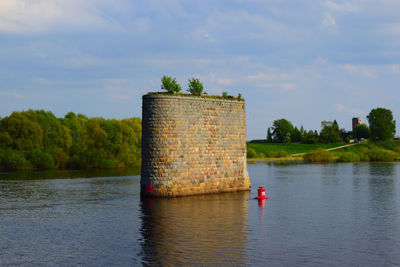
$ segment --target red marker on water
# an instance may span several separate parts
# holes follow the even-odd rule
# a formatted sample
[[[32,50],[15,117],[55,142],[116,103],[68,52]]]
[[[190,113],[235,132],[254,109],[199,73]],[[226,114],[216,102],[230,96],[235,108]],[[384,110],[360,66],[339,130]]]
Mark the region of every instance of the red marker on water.
[[[155,192],[151,182],[150,181],[148,185],[145,189],[145,193],[154,193]]]
[[[256,199],[263,200],[268,199],[268,198],[265,194],[265,188],[262,186],[261,185],[258,189],[258,197],[257,195]]]

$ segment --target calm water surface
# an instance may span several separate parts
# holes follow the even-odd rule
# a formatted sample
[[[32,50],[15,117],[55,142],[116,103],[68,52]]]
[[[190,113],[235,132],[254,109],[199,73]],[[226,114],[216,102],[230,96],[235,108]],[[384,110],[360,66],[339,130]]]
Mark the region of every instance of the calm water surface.
[[[238,266],[400,266],[400,163],[382,163],[376,164],[358,163],[356,164],[300,165],[282,166],[278,165],[254,164],[248,166],[252,184],[252,192],[246,192],[172,199],[140,199],[140,178],[135,170],[124,170],[85,172],[62,172],[0,173],[0,266],[77,266],[141,266],[195,265],[208,266],[232,265]],[[269,200],[262,202],[253,199],[260,185],[266,186]]]

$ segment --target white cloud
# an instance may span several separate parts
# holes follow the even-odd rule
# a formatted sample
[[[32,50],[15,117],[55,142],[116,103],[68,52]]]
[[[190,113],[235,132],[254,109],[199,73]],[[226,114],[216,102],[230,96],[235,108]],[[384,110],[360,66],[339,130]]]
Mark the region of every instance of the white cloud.
[[[51,31],[61,31],[70,29],[82,31],[90,29],[95,29],[105,31],[122,31],[121,27],[116,21],[108,19],[107,16],[102,16],[101,8],[112,9],[112,4],[117,5],[114,1],[108,0],[87,0],[83,1],[77,0],[38,0],[34,1],[26,0],[0,0],[0,32],[17,33],[31,34],[32,33],[39,33]]]
[[[225,60],[221,59],[207,58],[175,58],[167,57],[163,58],[153,57],[145,60],[144,64],[151,66],[155,68],[186,68],[190,67],[191,69],[198,68],[202,69],[203,68],[207,68],[218,65],[225,64]]]
[[[133,30],[136,32],[144,33],[149,31],[151,27],[150,26],[150,21],[148,19],[142,18],[140,18],[133,22]]]
[[[199,42],[214,43],[216,40],[213,38],[212,38],[210,34],[207,30],[201,27],[196,29],[191,33],[191,35],[192,39],[197,42]]]
[[[330,14],[328,13],[324,13],[324,18],[322,22],[322,25],[328,27],[336,27],[337,25],[336,26],[336,21],[334,17]]]
[[[105,90],[108,91],[111,98],[124,101],[132,99],[133,97],[131,93],[127,88],[120,85],[120,82],[109,81],[113,85],[110,85],[105,87]]]
[[[291,83],[275,83],[277,84],[271,83],[266,83],[264,84],[260,84],[259,87],[266,88],[280,89],[284,91],[292,91],[295,87],[295,85]]]
[[[0,92],[0,96],[6,97],[10,97],[18,99],[21,99],[25,97],[25,96],[19,93],[15,92]]]
[[[245,79],[253,81],[263,81],[268,80],[283,79],[287,79],[291,76],[289,74],[285,73],[279,73],[281,74],[273,73],[261,73],[260,71],[260,73],[253,75],[248,75],[244,77]]]
[[[42,85],[47,85],[45,86],[52,85],[55,83],[53,81],[39,77],[34,79],[37,83],[38,83]]]
[[[110,63],[110,60],[103,59],[95,57],[83,55],[82,56],[74,57],[70,57],[66,59],[64,63],[69,66],[75,68],[84,68],[98,66],[103,65],[107,63]]]
[[[131,98],[133,97],[126,94],[120,93],[113,93],[112,96],[112,98],[119,100],[123,100],[125,101],[133,99]]]
[[[225,86],[227,85],[231,85],[235,83],[235,80],[229,79],[224,79],[220,78],[216,80],[218,84],[225,85]]]
[[[244,78],[250,80],[254,81],[265,80],[269,80],[276,79],[277,77],[277,75],[273,73],[259,73],[255,75],[249,75]]]
[[[345,64],[347,65],[343,65],[343,69],[345,69],[348,73],[352,74],[356,74],[364,76],[368,78],[376,78],[376,76],[372,71],[371,69],[366,66],[361,65]]]
[[[378,34],[393,36],[400,36],[400,23],[386,23],[378,27],[378,31],[377,29]]]
[[[106,82],[112,84],[123,84],[127,82],[127,80],[122,78],[108,78],[103,80]]]
[[[224,12],[218,10],[208,13],[206,19],[198,24],[194,29],[192,35],[192,39],[199,40],[205,40],[215,42],[227,42],[238,41],[242,42],[247,41],[260,42],[267,41],[275,43],[301,43],[312,38],[315,35],[307,28],[296,25],[288,25],[286,21],[276,19],[271,16],[255,14],[244,10],[231,10]]]
[[[333,11],[340,12],[344,12],[342,13],[349,12],[355,12],[359,11],[360,8],[349,1],[345,1],[340,3],[335,2],[335,1],[328,0],[324,2],[324,5],[329,9]]]
[[[355,116],[365,116],[366,114],[367,113],[359,109],[354,108],[350,108],[345,106],[342,104],[335,104],[335,107],[337,111],[351,114]]]

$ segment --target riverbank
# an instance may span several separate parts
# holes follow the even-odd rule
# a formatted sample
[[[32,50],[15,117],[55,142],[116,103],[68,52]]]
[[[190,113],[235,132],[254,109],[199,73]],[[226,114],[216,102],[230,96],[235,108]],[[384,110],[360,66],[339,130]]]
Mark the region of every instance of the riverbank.
[[[337,144],[307,144],[293,143],[289,144],[267,143],[247,143],[248,148],[247,157],[248,162],[266,161],[269,162],[289,162],[293,161],[298,162],[319,163],[340,162],[355,162],[386,161],[396,161],[400,160],[400,142],[396,139],[395,141],[383,142],[371,142],[355,144],[345,144],[341,143]]]

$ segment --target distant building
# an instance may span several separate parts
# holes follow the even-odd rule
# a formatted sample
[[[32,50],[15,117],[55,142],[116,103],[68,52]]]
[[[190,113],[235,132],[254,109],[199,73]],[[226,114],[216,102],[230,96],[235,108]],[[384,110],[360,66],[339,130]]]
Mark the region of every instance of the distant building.
[[[363,122],[361,118],[355,117],[353,118],[352,119],[352,131],[354,131],[355,127],[362,124]]]

